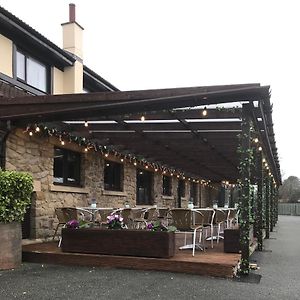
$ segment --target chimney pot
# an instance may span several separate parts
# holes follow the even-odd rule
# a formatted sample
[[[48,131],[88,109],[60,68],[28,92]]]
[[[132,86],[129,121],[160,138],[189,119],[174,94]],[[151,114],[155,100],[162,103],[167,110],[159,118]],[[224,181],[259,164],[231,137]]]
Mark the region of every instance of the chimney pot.
[[[71,3],[69,5],[69,22],[76,22],[75,9],[75,7],[76,9],[75,4]]]

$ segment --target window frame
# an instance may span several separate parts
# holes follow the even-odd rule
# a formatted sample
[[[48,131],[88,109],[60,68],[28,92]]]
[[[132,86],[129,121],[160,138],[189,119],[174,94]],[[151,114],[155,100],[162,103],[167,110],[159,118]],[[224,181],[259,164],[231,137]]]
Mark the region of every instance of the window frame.
[[[112,191],[123,192],[124,172],[124,165],[121,163],[109,160],[104,160],[103,180],[104,184],[104,190],[107,191]],[[106,171],[109,166],[110,167],[112,173],[108,174],[107,175]],[[111,182],[107,182],[106,180],[112,180]],[[107,165],[108,163],[110,165],[108,166]]]
[[[13,75],[15,80],[43,93],[50,93],[51,83],[51,67],[37,56],[31,55],[27,52],[22,49],[15,46],[14,49],[14,54],[13,67],[14,73]],[[39,88],[33,85],[28,82],[27,60],[30,59],[35,62],[44,67],[45,67],[45,74],[46,78],[44,79],[46,80],[45,85],[45,90]],[[22,54],[24,57],[24,75],[25,79],[20,78],[17,74],[18,72],[18,66],[17,57],[18,53]]]
[[[81,162],[82,156],[80,152],[77,152],[67,149],[54,146],[53,171],[53,184],[56,185],[66,186],[81,187]],[[62,153],[63,157],[62,158],[62,177],[55,177],[55,150],[58,149],[63,152]],[[69,181],[68,180],[68,176],[69,162],[68,157],[69,159],[70,155],[75,155],[75,158],[77,158],[75,162],[76,163],[74,168],[75,170],[75,180],[73,183]],[[55,182],[54,179],[56,178],[61,178],[64,180],[61,182]]]

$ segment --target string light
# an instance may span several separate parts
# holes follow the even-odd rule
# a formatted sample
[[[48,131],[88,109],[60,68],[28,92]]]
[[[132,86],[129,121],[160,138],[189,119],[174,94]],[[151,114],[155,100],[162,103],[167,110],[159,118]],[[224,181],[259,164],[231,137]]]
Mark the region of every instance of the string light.
[[[255,143],[258,143],[259,141],[258,137],[257,139],[256,137],[254,140]]]
[[[145,120],[145,116],[143,114],[141,117],[141,121],[144,122]]]
[[[85,127],[88,127],[89,126],[88,121],[85,121],[84,124]]]
[[[261,146],[257,149],[260,151],[262,151],[262,147]]]
[[[203,112],[202,110],[202,115],[205,116],[207,116],[207,110],[205,105]]]
[[[107,145],[98,145],[91,141],[85,138],[81,138],[76,136],[74,136],[65,132],[61,132],[54,128],[47,128],[46,126],[34,124],[35,125],[28,125],[26,131],[30,135],[28,136],[33,136],[35,132],[42,132],[47,134],[50,136],[54,136],[58,138],[61,145],[64,146],[67,141],[75,143],[83,147],[83,151],[87,152],[91,149],[97,151],[101,151],[105,158],[109,157],[111,154],[116,156],[123,157],[118,159],[123,163],[127,157],[133,165],[136,166],[140,163],[144,165],[146,170],[150,167],[156,172],[161,172],[164,174],[170,174],[170,176],[177,176],[178,180],[180,178],[195,182],[199,182],[199,180],[184,176],[183,173],[178,170],[160,166],[156,164],[150,163],[142,159],[142,160],[137,159],[134,155],[125,155],[125,159],[123,154],[113,149],[108,154]],[[88,121],[84,121],[84,126],[88,125]]]

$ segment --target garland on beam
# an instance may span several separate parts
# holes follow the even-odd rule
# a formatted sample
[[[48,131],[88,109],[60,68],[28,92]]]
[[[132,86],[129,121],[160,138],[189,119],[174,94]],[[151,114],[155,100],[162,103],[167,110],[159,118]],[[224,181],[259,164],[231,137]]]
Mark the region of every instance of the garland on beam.
[[[177,176],[177,178],[185,179],[192,182],[197,183],[203,184],[212,188],[210,181],[208,181],[190,176],[185,175],[183,171],[155,162],[150,162],[141,156],[128,153],[125,153],[115,149],[112,145],[101,145],[84,137],[79,137],[71,134],[65,131],[60,131],[55,128],[51,128],[45,125],[39,124],[29,124],[26,128],[24,132],[27,132],[31,137],[35,134],[44,137],[53,137],[58,138],[62,147],[67,143],[74,143],[81,147],[84,147],[84,153],[92,150],[96,152],[100,152],[104,157],[114,156],[119,158],[121,162],[127,161],[135,166],[141,166],[147,169],[149,168],[154,170],[156,172],[160,171],[163,174],[168,174],[171,176]]]

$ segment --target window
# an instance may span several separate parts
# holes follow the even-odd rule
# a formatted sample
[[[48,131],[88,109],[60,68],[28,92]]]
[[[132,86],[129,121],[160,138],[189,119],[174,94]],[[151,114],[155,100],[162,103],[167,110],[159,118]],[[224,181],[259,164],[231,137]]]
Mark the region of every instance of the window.
[[[123,165],[119,163],[110,161],[105,161],[104,174],[104,188],[105,190],[118,191],[122,191],[123,168]]]
[[[140,169],[137,169],[137,196],[136,201],[138,205],[153,205],[153,199],[152,194],[153,196],[153,173],[151,172]]]
[[[178,184],[178,188],[180,196],[180,197],[184,198],[185,196],[185,192],[186,194],[185,189],[185,181],[183,180],[179,180]]]
[[[195,183],[191,183],[190,188],[190,200],[192,201],[194,205],[197,205],[197,184]]]
[[[171,196],[172,194],[172,178],[169,176],[163,175],[163,195],[167,196]]]
[[[31,57],[26,55],[21,52],[17,50],[16,53],[16,75],[17,79],[26,83],[42,91],[47,92],[48,90],[48,74],[46,65]]]
[[[58,184],[74,186],[80,186],[80,165],[81,157],[80,153],[75,152],[68,150],[54,147],[54,184]]]

